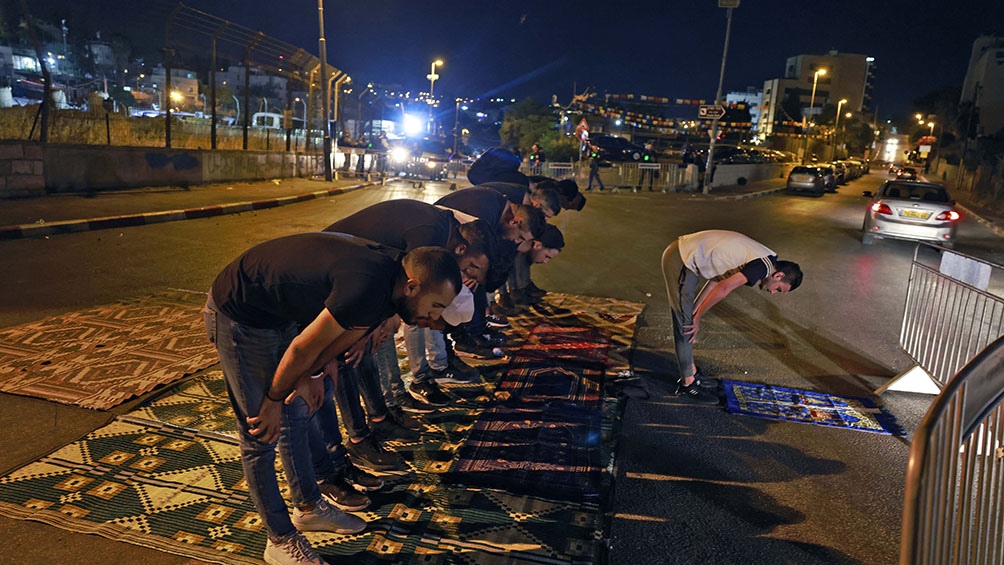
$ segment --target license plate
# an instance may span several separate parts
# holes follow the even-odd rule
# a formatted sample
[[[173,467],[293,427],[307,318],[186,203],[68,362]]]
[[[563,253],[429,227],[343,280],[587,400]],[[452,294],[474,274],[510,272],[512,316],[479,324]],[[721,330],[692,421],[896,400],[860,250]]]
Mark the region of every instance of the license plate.
[[[929,218],[931,214],[930,212],[911,210],[901,210],[901,216],[910,218],[923,219],[925,220]]]
[[[813,177],[812,177],[808,175],[793,175],[792,180],[796,182],[809,182],[813,181]]]

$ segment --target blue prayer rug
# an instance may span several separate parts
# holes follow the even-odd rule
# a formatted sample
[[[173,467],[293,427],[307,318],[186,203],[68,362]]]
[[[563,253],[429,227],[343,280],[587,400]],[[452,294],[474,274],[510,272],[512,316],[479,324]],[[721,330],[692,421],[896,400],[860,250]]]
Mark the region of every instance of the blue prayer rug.
[[[840,396],[819,392],[795,389],[769,385],[726,380],[722,380],[726,398],[726,408],[731,413],[769,419],[843,428],[888,435],[906,436],[893,415],[874,400],[866,397]]]

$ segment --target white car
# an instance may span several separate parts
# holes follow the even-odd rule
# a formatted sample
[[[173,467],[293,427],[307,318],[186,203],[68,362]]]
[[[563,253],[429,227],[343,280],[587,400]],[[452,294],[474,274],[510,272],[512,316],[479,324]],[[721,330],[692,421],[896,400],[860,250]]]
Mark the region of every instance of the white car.
[[[869,190],[862,194],[871,198],[862,227],[862,244],[873,244],[876,238],[890,238],[932,242],[948,248],[954,247],[957,227],[961,216],[948,192],[943,186],[927,183],[891,180],[884,183],[873,197]]]

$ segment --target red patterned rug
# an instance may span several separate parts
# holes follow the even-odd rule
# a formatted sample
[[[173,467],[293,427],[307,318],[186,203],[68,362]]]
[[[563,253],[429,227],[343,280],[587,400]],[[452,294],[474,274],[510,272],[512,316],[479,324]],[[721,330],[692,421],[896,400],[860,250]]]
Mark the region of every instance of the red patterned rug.
[[[28,324],[0,329],[0,391],[95,409],[109,409],[127,400],[205,368],[218,361],[217,353],[205,336],[200,310],[205,301],[205,293],[173,290],[151,296],[71,313]]]

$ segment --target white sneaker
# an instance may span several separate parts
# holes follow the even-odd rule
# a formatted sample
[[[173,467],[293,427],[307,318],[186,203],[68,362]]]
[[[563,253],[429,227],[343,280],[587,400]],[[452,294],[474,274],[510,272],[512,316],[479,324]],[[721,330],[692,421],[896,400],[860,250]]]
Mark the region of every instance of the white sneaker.
[[[303,511],[294,508],[291,517],[292,523],[301,531],[323,531],[344,534],[358,533],[365,529],[366,525],[365,521],[355,516],[341,511],[331,506],[327,501],[322,498],[317,503],[314,509],[310,511]]]
[[[264,561],[270,565],[294,565],[298,564],[321,565],[326,565],[325,561],[316,553],[305,538],[298,532],[296,532],[283,541],[276,543],[268,539],[263,557]]]

